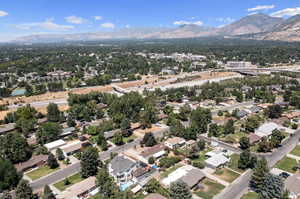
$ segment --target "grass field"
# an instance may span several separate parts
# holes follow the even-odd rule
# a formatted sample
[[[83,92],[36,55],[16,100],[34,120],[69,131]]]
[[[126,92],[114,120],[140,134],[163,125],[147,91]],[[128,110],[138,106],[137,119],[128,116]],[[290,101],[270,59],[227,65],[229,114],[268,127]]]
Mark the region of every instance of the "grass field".
[[[51,169],[47,166],[43,166],[30,172],[26,173],[26,177],[27,175],[31,180],[35,180],[47,175],[55,171],[59,170],[59,167],[55,169]]]
[[[55,187],[61,191],[63,191],[67,188],[83,180],[85,180],[81,177],[80,173],[78,173],[73,175],[69,177],[68,177],[70,184],[66,185],[64,184],[64,180],[58,182],[54,184]]]
[[[218,183],[207,178],[205,179],[204,179],[202,184],[205,186],[204,190],[198,191],[194,193],[203,199],[211,199],[216,195],[222,191],[222,190],[226,187]]]
[[[230,183],[232,182],[240,176],[241,175],[231,170],[224,168],[220,169],[217,169],[214,174],[216,176],[221,179]]]
[[[279,161],[275,166],[275,167],[280,169],[291,173],[295,173],[296,172],[292,169],[297,165],[297,161],[295,159],[287,157],[285,157]]]
[[[241,199],[259,199],[259,195],[255,192],[249,192],[245,194]]]
[[[293,150],[291,153],[293,155],[300,156],[300,145],[297,145]]]
[[[183,166],[182,164],[177,164],[172,167],[167,169],[167,170],[160,174],[160,178],[162,179],[165,178],[171,173],[177,169]]]

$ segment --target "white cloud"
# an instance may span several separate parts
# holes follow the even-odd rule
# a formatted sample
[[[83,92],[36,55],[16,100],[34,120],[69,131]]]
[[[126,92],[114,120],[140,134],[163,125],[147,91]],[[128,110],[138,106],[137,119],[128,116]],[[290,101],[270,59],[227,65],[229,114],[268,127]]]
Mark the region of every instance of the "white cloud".
[[[257,6],[252,8],[248,8],[247,10],[248,12],[252,12],[264,10],[269,10],[275,8],[275,5],[259,5]]]
[[[94,16],[94,19],[97,20],[102,20],[104,18],[101,16]]]
[[[127,24],[125,27],[128,28],[132,27],[131,26]]]
[[[105,28],[111,28],[111,29],[115,28],[115,24],[111,23],[104,23],[100,25],[102,26],[100,27]]]
[[[73,26],[67,25],[60,25],[53,22],[53,18],[49,19],[47,19],[43,22],[27,23],[19,24],[15,26],[16,28],[24,30],[30,30],[34,28],[38,28],[51,31],[66,31],[74,28]]]
[[[65,20],[70,23],[75,24],[81,24],[85,22],[85,19],[80,17],[74,16],[75,15],[71,16],[65,17]]]
[[[278,11],[271,14],[271,16],[276,17],[292,16],[299,14],[300,14],[300,7],[296,7],[294,8],[288,8],[281,10]]]
[[[230,17],[221,18],[223,17],[220,18],[217,18],[216,21],[223,23],[230,23],[236,20]]]
[[[1,11],[0,9],[0,17],[3,17],[8,15],[8,13],[4,11]]]
[[[172,23],[175,25],[197,25],[202,26],[203,24],[203,22],[201,21],[189,21],[179,20],[181,21],[176,21]]]

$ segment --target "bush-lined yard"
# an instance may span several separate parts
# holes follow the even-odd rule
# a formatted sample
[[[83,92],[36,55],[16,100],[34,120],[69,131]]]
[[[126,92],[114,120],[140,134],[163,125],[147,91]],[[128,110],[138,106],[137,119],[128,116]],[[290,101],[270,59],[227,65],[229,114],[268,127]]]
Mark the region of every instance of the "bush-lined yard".
[[[67,188],[83,180],[85,180],[81,177],[80,173],[78,173],[73,175],[69,177],[68,178],[69,184],[67,185],[65,185],[65,180],[60,181],[54,184],[55,187],[61,191],[63,191]]]
[[[232,182],[240,176],[241,175],[229,169],[223,168],[221,169],[217,169],[214,174],[216,176],[221,179],[230,183]]]
[[[211,199],[216,195],[222,191],[225,187],[225,186],[218,183],[207,178],[205,179],[204,179],[202,184],[204,185],[204,189],[196,192],[194,193],[203,199]]]
[[[26,177],[27,175],[31,180],[35,180],[47,175],[55,171],[59,170],[59,167],[55,169],[51,169],[47,166],[43,166],[30,172],[26,173]]]

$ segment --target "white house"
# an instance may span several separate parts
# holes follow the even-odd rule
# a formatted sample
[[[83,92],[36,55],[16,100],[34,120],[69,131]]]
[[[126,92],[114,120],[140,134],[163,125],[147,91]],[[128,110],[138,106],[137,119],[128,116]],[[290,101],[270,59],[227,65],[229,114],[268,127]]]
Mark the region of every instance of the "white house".
[[[175,137],[167,139],[164,143],[165,146],[171,149],[174,149],[182,146],[186,143],[185,139],[178,137]]]
[[[66,142],[64,140],[60,139],[46,144],[44,146],[49,150],[47,151],[51,151],[60,147],[66,144]]]
[[[214,155],[209,158],[205,160],[205,162],[207,166],[216,169],[214,168],[218,168],[222,166],[223,166],[229,162],[229,159],[222,154],[216,154]]]

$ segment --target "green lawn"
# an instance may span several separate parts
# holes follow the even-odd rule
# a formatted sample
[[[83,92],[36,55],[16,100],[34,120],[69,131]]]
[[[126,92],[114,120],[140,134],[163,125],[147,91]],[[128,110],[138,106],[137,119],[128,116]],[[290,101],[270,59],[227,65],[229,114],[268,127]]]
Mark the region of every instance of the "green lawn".
[[[224,185],[218,184],[218,183],[207,178],[205,179],[204,179],[202,184],[205,186],[204,190],[201,190],[194,193],[203,199],[211,199],[216,195],[222,191],[225,187]]]
[[[297,161],[295,159],[287,157],[285,157],[279,161],[275,166],[275,167],[280,169],[291,173],[295,173],[296,172],[292,169],[297,165]]]
[[[47,166],[43,166],[39,168],[32,171],[28,173],[26,173],[26,177],[27,175],[31,180],[35,180],[47,175],[55,171],[59,170],[59,167],[55,169],[51,169]]]
[[[300,145],[297,145],[293,150],[291,153],[293,155],[300,156]]]
[[[249,192],[245,194],[241,199],[259,199],[259,195],[255,192]]]
[[[239,155],[238,154],[234,154],[230,156],[230,160],[229,165],[228,167],[235,171],[237,171],[238,173],[242,173],[245,171],[238,168]]]
[[[133,140],[137,138],[133,133],[131,136],[127,137],[123,137],[123,142],[126,143],[130,140]]]
[[[58,190],[63,191],[67,188],[83,180],[85,180],[81,177],[80,173],[78,173],[73,175],[69,177],[68,178],[70,183],[69,185],[65,185],[64,182],[64,180],[58,182],[53,185],[58,189]]]
[[[220,169],[217,169],[214,174],[216,176],[221,179],[230,183],[232,182],[240,176],[241,175],[231,170],[224,168]]]
[[[167,169],[167,170],[160,174],[160,178],[162,179],[165,178],[171,173],[177,169],[183,166],[182,164],[177,164],[172,167]]]

